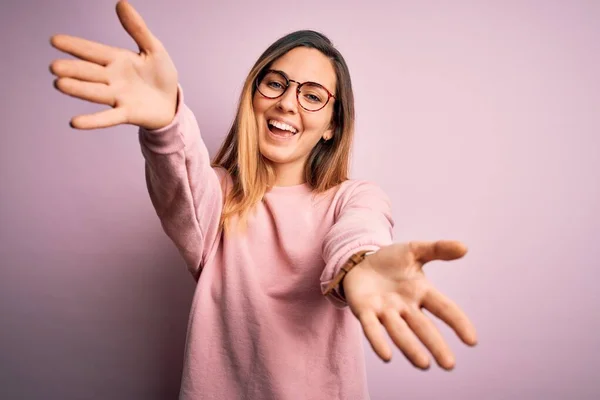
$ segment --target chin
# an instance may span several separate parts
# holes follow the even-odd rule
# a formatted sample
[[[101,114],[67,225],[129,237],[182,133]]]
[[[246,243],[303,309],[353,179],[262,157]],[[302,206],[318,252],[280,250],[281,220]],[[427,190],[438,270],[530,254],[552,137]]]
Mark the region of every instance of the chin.
[[[283,164],[290,163],[295,161],[294,153],[294,149],[284,148],[279,146],[275,146],[263,142],[259,144],[259,148],[261,155],[273,163],[278,164]]]

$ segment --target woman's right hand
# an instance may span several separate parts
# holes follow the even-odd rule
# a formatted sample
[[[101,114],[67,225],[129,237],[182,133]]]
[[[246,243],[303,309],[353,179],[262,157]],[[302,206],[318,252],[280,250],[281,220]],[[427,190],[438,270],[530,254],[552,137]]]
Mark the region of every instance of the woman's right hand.
[[[122,124],[131,124],[150,130],[158,129],[166,126],[172,122],[177,108],[178,86],[178,74],[173,62],[162,44],[150,31],[141,17],[127,1],[119,1],[116,10],[121,24],[138,45],[139,53],[86,40],[81,38],[64,35],[56,35],[51,38],[51,46],[78,59],[56,59],[50,66],[51,72],[58,77],[55,82],[55,86],[61,93],[92,102],[113,107],[93,114],[75,116],[71,121],[71,126],[78,129],[93,129],[110,127]]]

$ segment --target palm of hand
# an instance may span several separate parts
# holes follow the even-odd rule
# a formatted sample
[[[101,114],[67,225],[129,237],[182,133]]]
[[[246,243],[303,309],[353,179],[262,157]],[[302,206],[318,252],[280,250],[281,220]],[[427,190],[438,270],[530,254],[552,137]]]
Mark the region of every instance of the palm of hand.
[[[177,91],[177,75],[174,64],[166,52],[161,50],[154,53],[143,53],[138,54],[123,51],[113,63],[107,68],[111,83],[114,88],[115,96],[115,106],[123,108],[126,112],[128,123],[141,126],[147,129],[157,129],[168,125],[171,121],[175,112]],[[149,120],[150,115],[154,116]]]
[[[394,343],[414,366],[425,369],[429,367],[429,359],[419,341],[428,349],[442,368],[449,369],[454,367],[454,356],[434,324],[420,309],[425,308],[451,326],[466,344],[475,345],[476,341],[475,330],[464,313],[449,299],[437,291],[425,277],[422,268],[425,263],[434,260],[450,260],[462,257],[467,251],[459,242],[438,242],[436,243],[421,243],[395,244],[382,248],[376,253],[368,257],[348,273],[343,282],[346,298],[350,308],[361,324],[367,338],[378,356],[388,362],[391,358],[391,350],[386,341],[382,327],[386,330]]]
[[[142,19],[129,3],[121,0],[117,5],[117,13],[124,28],[139,46],[139,53],[106,45],[67,35],[56,35],[50,40],[54,47],[77,58],[73,60],[57,60],[52,63],[50,69],[58,78],[55,83],[56,88],[66,94],[84,100],[113,107],[111,109],[92,114],[78,116],[72,119],[71,126],[81,129],[92,129],[108,127],[128,123],[148,129],[158,129],[169,124],[174,116],[177,104],[177,90],[178,76],[173,62],[161,43],[149,30]]]

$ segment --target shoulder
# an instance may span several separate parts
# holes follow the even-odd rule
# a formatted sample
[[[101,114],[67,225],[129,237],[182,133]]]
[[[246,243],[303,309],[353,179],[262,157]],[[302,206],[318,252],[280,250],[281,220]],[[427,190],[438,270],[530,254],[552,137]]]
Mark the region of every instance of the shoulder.
[[[387,201],[389,201],[388,195],[384,191],[378,183],[368,180],[348,179],[340,184],[337,189],[336,196],[343,200],[347,201],[363,197],[374,198],[378,198]]]
[[[387,214],[391,212],[391,202],[389,197],[379,184],[373,181],[353,179],[349,179],[338,185],[335,189],[334,201],[337,213],[345,211],[343,210],[360,208],[380,211]]]

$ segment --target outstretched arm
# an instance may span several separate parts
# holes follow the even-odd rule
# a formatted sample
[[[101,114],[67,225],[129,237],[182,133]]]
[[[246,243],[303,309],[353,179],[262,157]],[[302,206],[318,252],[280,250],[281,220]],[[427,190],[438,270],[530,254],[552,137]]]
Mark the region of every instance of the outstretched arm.
[[[421,343],[428,349],[442,368],[453,369],[455,362],[453,354],[434,324],[421,310],[425,308],[452,328],[463,342],[472,346],[477,342],[475,329],[465,314],[457,305],[434,288],[424,275],[423,267],[426,263],[436,260],[456,260],[466,255],[466,248],[462,243],[454,241],[393,243],[392,238],[393,223],[389,199],[375,184],[361,183],[343,197],[338,219],[325,238],[324,247],[325,268],[321,278],[322,292],[338,307],[348,306],[360,322],[366,337],[377,355],[386,362],[391,359],[392,351],[385,338],[386,331],[393,342],[414,366],[424,369],[430,367],[429,359]]]
[[[202,268],[218,240],[220,231],[220,220],[223,204],[223,193],[221,183],[221,178],[211,166],[208,151],[202,139],[196,119],[183,100],[183,94],[180,88],[178,111],[172,123],[163,128],[151,131],[140,127],[139,138],[145,161],[146,181],[151,200],[164,230],[178,248],[194,278],[198,279]]]
[[[62,93],[86,101],[109,106],[109,108],[92,114],[75,116],[71,121],[72,128],[87,130],[107,128],[123,124],[139,126],[139,137],[146,163],[146,179],[152,202],[166,232],[180,251],[196,279],[218,236],[222,202],[222,190],[216,173],[210,166],[208,152],[203,142],[195,118],[184,102],[175,66],[164,46],[153,34],[131,4],[124,0],[117,2],[116,11],[123,28],[137,44],[138,52],[67,35],[54,35],[50,43],[57,49],[76,58],[53,61],[49,69],[57,76],[55,86]]]
[[[380,247],[392,244],[394,222],[391,213],[391,204],[389,199],[379,186],[371,182],[357,181],[351,183],[338,200],[339,210],[334,224],[324,238],[323,249],[323,255],[326,265],[321,276],[321,290],[336,307],[347,307],[343,292],[343,287],[336,279],[344,265],[352,255],[362,251],[377,251]]]

